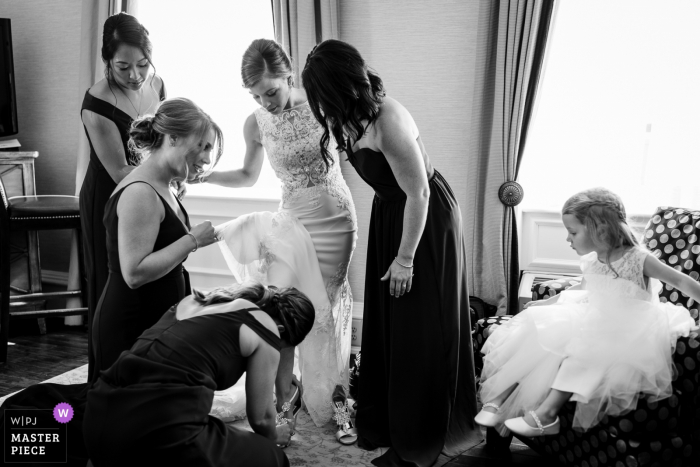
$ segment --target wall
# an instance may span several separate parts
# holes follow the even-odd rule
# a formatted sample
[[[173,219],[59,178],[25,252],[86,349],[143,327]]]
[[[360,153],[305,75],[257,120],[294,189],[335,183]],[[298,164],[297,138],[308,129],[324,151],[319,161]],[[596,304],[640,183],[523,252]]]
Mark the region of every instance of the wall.
[[[82,0],[0,0],[0,17],[11,19],[18,113],[19,134],[13,137],[18,139],[24,151],[39,151],[39,156],[35,164],[37,194],[75,194],[75,180],[77,139],[79,128],[79,112],[82,96],[77,89],[80,56],[81,10]],[[42,269],[67,273],[68,267],[70,231],[57,231],[40,234],[40,241]]]
[[[471,127],[471,112],[475,74],[477,26],[482,5],[489,0],[353,0],[341,2],[340,21],[340,38],[358,48],[369,65],[377,71],[383,80],[388,94],[403,104],[415,119],[423,141],[433,164],[448,180],[461,206],[463,219],[472,214],[465,209],[470,205],[466,202],[466,159],[470,156],[466,151],[468,132]],[[359,177],[346,161],[342,163],[343,173],[353,194],[359,221],[359,239],[350,270],[350,280],[355,300],[362,301],[364,294],[364,274],[366,261],[368,229],[373,192]]]

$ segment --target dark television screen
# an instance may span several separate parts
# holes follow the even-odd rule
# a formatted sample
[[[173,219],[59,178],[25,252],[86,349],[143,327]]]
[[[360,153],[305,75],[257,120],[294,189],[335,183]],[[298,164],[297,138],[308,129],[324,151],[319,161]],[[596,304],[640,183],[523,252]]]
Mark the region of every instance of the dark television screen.
[[[18,134],[17,110],[15,92],[15,86],[10,19],[0,18],[0,137]]]

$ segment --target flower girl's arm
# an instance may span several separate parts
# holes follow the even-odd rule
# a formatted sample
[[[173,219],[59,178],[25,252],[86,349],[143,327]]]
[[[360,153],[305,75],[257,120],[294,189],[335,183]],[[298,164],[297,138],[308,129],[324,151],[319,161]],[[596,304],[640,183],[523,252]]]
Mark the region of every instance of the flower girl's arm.
[[[643,274],[648,277],[655,278],[663,282],[676,288],[696,301],[700,302],[700,284],[689,276],[678,271],[664,264],[652,255],[648,255],[644,263]]]

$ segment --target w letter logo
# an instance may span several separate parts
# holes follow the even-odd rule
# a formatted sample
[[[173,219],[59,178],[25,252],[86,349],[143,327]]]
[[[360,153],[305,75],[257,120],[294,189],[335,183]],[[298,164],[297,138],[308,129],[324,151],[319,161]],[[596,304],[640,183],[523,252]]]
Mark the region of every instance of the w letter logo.
[[[54,419],[60,423],[66,423],[70,421],[73,417],[74,413],[73,408],[67,403],[61,402],[54,408],[53,413]]]

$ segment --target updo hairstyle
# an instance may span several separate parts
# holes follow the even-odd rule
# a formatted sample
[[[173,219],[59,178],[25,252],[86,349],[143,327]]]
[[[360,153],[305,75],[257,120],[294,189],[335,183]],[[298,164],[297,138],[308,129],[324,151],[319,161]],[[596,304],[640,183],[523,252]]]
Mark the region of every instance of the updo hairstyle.
[[[101,55],[106,66],[105,73],[106,78],[110,81],[112,80],[110,72],[111,68],[111,62],[120,46],[123,45],[133,46],[141,50],[151,66],[153,66],[152,59],[152,46],[149,36],[148,30],[133,16],[123,12],[108,17],[104,24],[103,33]]]
[[[129,131],[130,138],[128,143],[130,151],[140,161],[146,158],[154,151],[162,146],[166,135],[171,135],[182,139],[194,134],[203,136],[210,130],[214,129],[217,149],[209,169],[210,171],[216,165],[223,152],[223,135],[221,130],[211,117],[192,101],[186,98],[177,97],[164,100],[154,115],[145,115],[133,121]]]
[[[281,337],[294,346],[302,342],[311,329],[315,319],[315,311],[313,305],[307,296],[293,287],[279,288],[272,286],[267,287],[256,281],[250,281],[242,284],[235,284],[231,286],[216,288],[208,292],[202,292],[193,288],[194,301],[206,306],[220,303],[231,302],[237,299],[244,299],[253,303],[281,323],[284,327]]]
[[[250,45],[245,52],[242,59],[241,72],[243,87],[250,88],[259,82],[262,78],[287,78],[292,77],[291,84],[293,84],[293,74],[292,63],[290,58],[282,46],[274,40],[266,39],[256,39]]]

